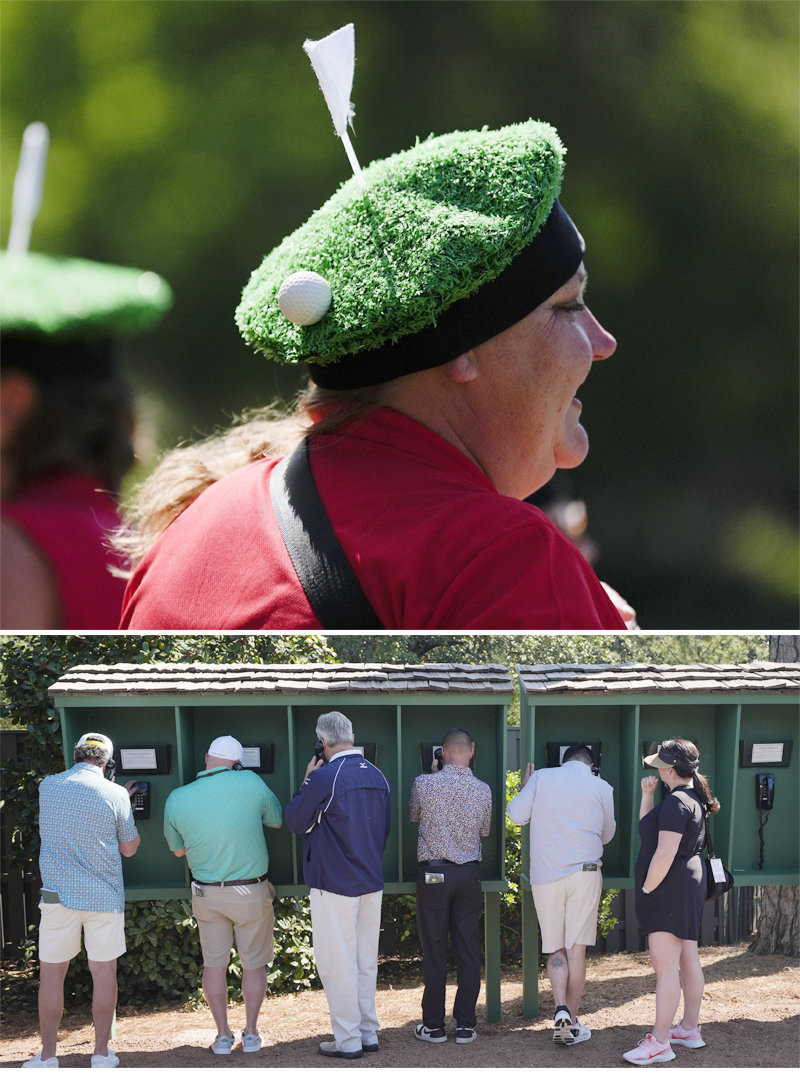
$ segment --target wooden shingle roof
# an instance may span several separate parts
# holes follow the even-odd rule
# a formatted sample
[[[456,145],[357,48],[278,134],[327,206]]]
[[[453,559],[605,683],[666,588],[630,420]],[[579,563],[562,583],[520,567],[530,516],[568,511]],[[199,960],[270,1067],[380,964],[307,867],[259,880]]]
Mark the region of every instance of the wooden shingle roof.
[[[507,668],[501,665],[429,664],[407,665],[369,664],[240,664],[120,663],[108,665],[78,665],[66,672],[48,689],[51,697],[144,694],[182,695],[187,694],[317,694],[334,693],[385,694],[389,693],[422,694],[508,695],[514,692]]]
[[[528,694],[563,694],[570,693],[601,694],[668,693],[672,694],[744,692],[796,693],[800,687],[800,664],[782,664],[766,662],[755,662],[747,664],[717,665],[713,664],[671,665],[632,663],[584,665],[580,664],[522,665],[517,668],[522,688]]]

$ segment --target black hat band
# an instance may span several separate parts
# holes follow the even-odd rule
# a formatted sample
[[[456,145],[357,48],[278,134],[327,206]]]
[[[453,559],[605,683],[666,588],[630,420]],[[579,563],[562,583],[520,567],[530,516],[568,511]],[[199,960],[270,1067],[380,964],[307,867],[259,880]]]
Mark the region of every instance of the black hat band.
[[[499,276],[484,285],[474,294],[456,302],[438,317],[436,324],[380,348],[351,355],[330,364],[308,363],[311,380],[322,388],[347,389],[380,384],[408,374],[445,364],[517,323],[558,290],[573,276],[584,256],[586,246],[571,220],[557,199],[547,219],[534,239]]]

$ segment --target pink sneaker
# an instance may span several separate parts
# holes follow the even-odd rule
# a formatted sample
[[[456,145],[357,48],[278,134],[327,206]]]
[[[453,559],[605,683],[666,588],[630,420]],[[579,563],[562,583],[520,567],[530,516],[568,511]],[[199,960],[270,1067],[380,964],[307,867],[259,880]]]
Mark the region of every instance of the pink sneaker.
[[[650,1033],[645,1038],[639,1042],[636,1048],[622,1054],[625,1060],[637,1066],[644,1066],[659,1062],[666,1062],[677,1058],[672,1050],[669,1042],[662,1044]]]
[[[706,1046],[706,1042],[702,1039],[701,1032],[701,1027],[699,1024],[694,1030],[687,1030],[683,1028],[682,1021],[681,1021],[671,1028],[669,1035],[669,1043],[684,1046],[688,1048],[700,1048]]]

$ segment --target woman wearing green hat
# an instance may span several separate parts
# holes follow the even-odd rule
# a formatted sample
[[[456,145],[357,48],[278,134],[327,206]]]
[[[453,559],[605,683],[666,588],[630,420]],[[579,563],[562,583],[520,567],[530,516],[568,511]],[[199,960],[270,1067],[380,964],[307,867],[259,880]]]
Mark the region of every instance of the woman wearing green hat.
[[[142,491],[123,543],[135,567],[123,610],[122,628],[227,629],[341,628],[434,629],[622,629],[625,624],[581,554],[536,507],[522,501],[562,468],[576,467],[589,449],[576,393],[596,361],[610,357],[616,343],[584,305],[584,241],[558,201],[565,152],[553,127],[532,120],[495,131],[454,132],[373,164],[347,183],[299,229],[266,257],[245,288],[236,320],[247,342],[273,361],[307,364],[313,384],[291,417],[279,421],[262,414],[223,436],[170,454]]]
[[[116,502],[121,480],[132,464],[133,393],[114,367],[112,336],[145,328],[159,319],[172,300],[167,284],[153,273],[75,259],[59,259],[28,252],[0,254],[0,285],[4,298],[0,321],[3,367],[0,377],[0,477],[0,624],[7,629],[115,629],[124,592],[120,560],[109,552],[108,540],[120,523]]]

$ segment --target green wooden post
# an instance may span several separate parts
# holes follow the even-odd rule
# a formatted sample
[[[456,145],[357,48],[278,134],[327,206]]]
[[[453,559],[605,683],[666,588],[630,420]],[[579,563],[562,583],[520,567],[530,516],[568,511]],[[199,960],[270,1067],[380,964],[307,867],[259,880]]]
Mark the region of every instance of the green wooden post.
[[[501,1020],[501,993],[500,989],[501,971],[500,910],[500,893],[495,891],[485,891],[484,896],[485,957],[486,991],[486,1012],[487,1022],[495,1022]]]
[[[527,1018],[536,1018],[539,1012],[538,991],[538,920],[530,888],[526,883],[520,883],[523,964],[523,1015]]]

